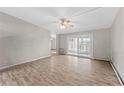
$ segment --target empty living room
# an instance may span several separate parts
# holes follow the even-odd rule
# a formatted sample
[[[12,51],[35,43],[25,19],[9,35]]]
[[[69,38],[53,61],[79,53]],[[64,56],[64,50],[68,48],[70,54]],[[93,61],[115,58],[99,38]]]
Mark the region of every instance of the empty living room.
[[[124,8],[116,7],[10,7],[1,7],[0,10],[0,85],[7,86],[13,86],[11,85],[18,86],[18,85],[25,86],[23,85],[30,86],[73,86],[77,86],[81,85],[86,86],[114,86],[112,85],[118,86],[123,85],[124,79],[124,65],[123,61],[124,57],[124,12]]]
[[[84,88],[81,86],[108,86],[114,86],[113,91],[108,93],[117,93],[117,91],[114,91],[114,88],[119,87],[119,88],[124,85],[124,7],[119,6],[115,7],[94,6],[86,7],[88,6],[76,7],[66,6],[61,7],[58,3],[52,2],[50,3],[58,5],[55,7],[49,7],[42,6],[39,1],[38,6],[33,6],[33,3],[28,7],[24,4],[26,6],[21,7],[22,2],[19,2],[19,7],[14,7],[4,6],[0,7],[0,87],[10,86],[32,86],[26,93],[38,93],[35,86],[40,86],[39,89],[43,86],[60,86],[55,88],[55,90],[62,86],[66,88],[70,88],[64,86],[71,86],[72,91],[77,87]],[[49,93],[53,92],[54,93],[51,89],[47,88]],[[19,91],[22,93],[22,89],[15,92],[16,93]],[[56,91],[58,92],[62,92],[61,90]],[[78,93],[79,90],[75,90]],[[86,89],[90,90],[89,87]],[[9,93],[11,91],[8,89]],[[102,93],[107,93],[106,91]],[[16,88],[14,87],[14,91]],[[91,93],[93,92],[91,89]],[[34,91],[31,90],[34,89]]]

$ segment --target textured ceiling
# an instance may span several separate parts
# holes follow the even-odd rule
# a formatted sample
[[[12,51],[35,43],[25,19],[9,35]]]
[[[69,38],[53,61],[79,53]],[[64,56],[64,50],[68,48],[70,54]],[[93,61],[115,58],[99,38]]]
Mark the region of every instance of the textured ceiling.
[[[62,7],[50,7],[42,8],[38,7],[32,8],[20,7],[16,8],[18,7],[8,8],[10,7],[4,8],[6,7],[2,8],[1,6],[0,11],[16,17],[31,23],[40,27],[42,27],[48,30],[52,33],[56,34],[69,33],[81,31],[86,31],[90,30],[106,28],[110,28],[116,16],[119,9],[120,8],[114,8],[96,7]],[[70,28],[64,29],[63,30],[58,27],[55,22],[60,20],[61,18],[65,18],[70,20],[74,23],[74,27]]]

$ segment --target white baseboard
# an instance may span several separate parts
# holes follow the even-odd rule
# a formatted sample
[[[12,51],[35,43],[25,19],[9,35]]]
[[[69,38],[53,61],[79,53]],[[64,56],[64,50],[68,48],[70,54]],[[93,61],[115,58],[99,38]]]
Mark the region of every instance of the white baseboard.
[[[109,61],[111,61],[109,59],[105,58],[94,57],[94,59],[98,60]]]
[[[44,56],[33,60],[29,60],[25,62],[16,63],[14,64],[4,65],[0,66],[0,70],[12,67],[17,65],[21,65],[22,64],[31,62],[41,59],[46,58],[52,56],[50,55],[46,56]]]
[[[122,87],[124,85],[122,80],[120,76],[113,63],[111,61],[110,63],[111,65],[119,81],[119,82],[121,85]]]

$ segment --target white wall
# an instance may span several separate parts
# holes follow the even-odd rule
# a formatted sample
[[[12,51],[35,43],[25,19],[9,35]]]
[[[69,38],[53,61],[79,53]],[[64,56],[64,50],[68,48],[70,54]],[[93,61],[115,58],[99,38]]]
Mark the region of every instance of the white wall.
[[[38,27],[32,24],[26,22],[15,17],[10,16],[1,12],[0,13],[0,68],[16,64],[18,64],[35,60],[43,57],[51,55],[50,54],[50,32],[44,29]]]
[[[111,53],[111,59],[114,65],[119,73],[123,80],[124,82],[124,8],[121,8],[120,11],[119,11],[117,16],[112,27],[111,32],[111,50],[112,48]]]
[[[99,30],[93,31],[93,55],[94,59],[108,60],[109,62],[110,58],[110,29],[103,29]]]
[[[90,31],[80,32],[69,34],[65,34],[59,35],[59,47],[62,48],[64,48],[67,52],[67,37],[71,35],[79,35],[87,33],[91,33],[93,36],[93,57],[94,59],[107,60],[107,61],[110,60],[110,39],[109,34],[110,36],[110,30],[108,29],[102,29],[98,30]]]

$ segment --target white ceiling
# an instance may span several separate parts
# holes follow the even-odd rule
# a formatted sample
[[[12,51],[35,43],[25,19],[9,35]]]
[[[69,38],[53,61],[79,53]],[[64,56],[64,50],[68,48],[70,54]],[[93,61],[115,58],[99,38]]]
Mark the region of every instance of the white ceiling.
[[[61,7],[50,7],[42,8],[38,7],[32,8],[20,7],[16,8],[18,7],[9,8],[11,7],[2,8],[1,6],[0,11],[8,14],[14,16],[31,23],[40,27],[42,27],[50,31],[51,31],[51,33],[57,34],[68,33],[81,31],[85,31],[97,29],[106,28],[110,28],[112,24],[119,9],[120,8],[115,8],[95,7]],[[59,28],[55,23],[55,21],[59,21],[60,18],[64,18],[69,19],[74,23],[74,27],[72,28],[65,29],[63,30],[59,29]]]

